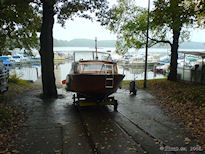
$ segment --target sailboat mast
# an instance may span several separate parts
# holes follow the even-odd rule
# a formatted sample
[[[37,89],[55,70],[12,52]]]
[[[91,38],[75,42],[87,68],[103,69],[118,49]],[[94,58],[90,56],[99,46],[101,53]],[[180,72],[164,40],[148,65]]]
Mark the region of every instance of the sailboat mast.
[[[97,36],[95,39],[95,43],[96,55],[96,61],[98,59],[97,50]]]

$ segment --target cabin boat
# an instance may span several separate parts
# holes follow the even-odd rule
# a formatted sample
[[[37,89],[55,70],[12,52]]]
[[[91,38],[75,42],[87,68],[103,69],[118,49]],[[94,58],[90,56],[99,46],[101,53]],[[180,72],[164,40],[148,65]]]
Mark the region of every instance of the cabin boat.
[[[8,55],[4,56],[0,56],[0,60],[2,60],[4,65],[5,65],[8,70],[13,64],[13,61],[12,56]]]
[[[119,74],[118,71],[117,63],[111,60],[111,55],[108,53],[98,52],[94,52],[90,51],[87,55],[88,52],[82,52],[80,53],[83,57],[84,58],[88,55],[92,55],[91,58],[87,58],[86,60],[80,58],[77,62],[76,59],[76,54],[80,52],[74,52],[74,61],[72,64],[71,70],[69,74],[67,75],[66,80],[66,90],[69,91],[76,92],[78,97],[82,97],[87,99],[92,98],[90,99],[102,100],[106,98],[113,93],[116,92],[120,85],[122,80],[123,80],[124,76],[123,74]]]
[[[41,58],[40,55],[35,55],[37,56],[33,56],[31,59],[32,62],[35,63],[40,63],[41,62]]]
[[[57,63],[64,63],[65,61],[65,55],[62,53],[55,52],[54,55],[54,62]]]

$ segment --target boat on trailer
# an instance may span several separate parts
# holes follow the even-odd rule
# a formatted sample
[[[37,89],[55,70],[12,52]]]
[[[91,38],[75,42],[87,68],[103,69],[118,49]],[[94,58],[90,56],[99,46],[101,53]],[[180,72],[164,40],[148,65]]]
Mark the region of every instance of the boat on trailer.
[[[115,97],[108,97],[112,94],[115,93],[120,86],[122,80],[123,80],[124,76],[123,74],[119,74],[118,71],[117,63],[111,60],[111,56],[109,53],[93,51],[85,51],[81,52],[74,52],[74,61],[72,64],[71,70],[69,74],[67,75],[65,83],[66,85],[66,90],[69,91],[75,92],[78,96],[74,95],[74,104],[76,101],[76,97],[78,101],[79,104],[79,100],[83,100],[86,105],[88,105],[89,104],[85,102],[92,102],[91,104],[93,104],[93,102],[98,102],[103,104],[105,105],[110,104],[115,105],[115,109],[116,109],[117,101],[113,98]],[[84,57],[76,61],[77,55],[78,54],[79,54]],[[90,58],[84,58],[89,55],[91,55]]]

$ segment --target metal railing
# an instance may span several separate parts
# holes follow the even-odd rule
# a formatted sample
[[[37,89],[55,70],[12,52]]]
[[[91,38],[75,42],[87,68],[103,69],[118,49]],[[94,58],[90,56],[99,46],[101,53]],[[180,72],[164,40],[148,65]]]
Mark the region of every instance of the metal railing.
[[[0,80],[7,78],[8,78],[8,70],[2,70],[4,71],[0,72]]]

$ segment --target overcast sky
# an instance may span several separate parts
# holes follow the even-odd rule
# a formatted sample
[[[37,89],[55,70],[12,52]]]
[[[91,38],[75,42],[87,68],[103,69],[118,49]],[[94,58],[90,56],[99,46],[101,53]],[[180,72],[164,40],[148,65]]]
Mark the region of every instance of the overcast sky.
[[[61,25],[60,25],[56,23],[54,24],[53,33],[54,38],[64,40],[69,40],[82,38],[91,39],[95,39],[96,36],[98,39],[99,40],[116,40],[116,36],[115,34],[110,32],[106,27],[102,26],[97,22],[93,22],[89,20],[82,18],[75,18],[74,21],[70,20],[67,21],[65,25],[65,28],[62,28]],[[190,40],[192,41],[201,42],[205,42],[205,29],[192,30]],[[143,0],[137,0],[139,6],[146,7],[147,7],[147,1]],[[110,0],[112,6],[113,3],[114,5],[115,0]],[[151,6],[152,4],[152,0],[151,1]]]

